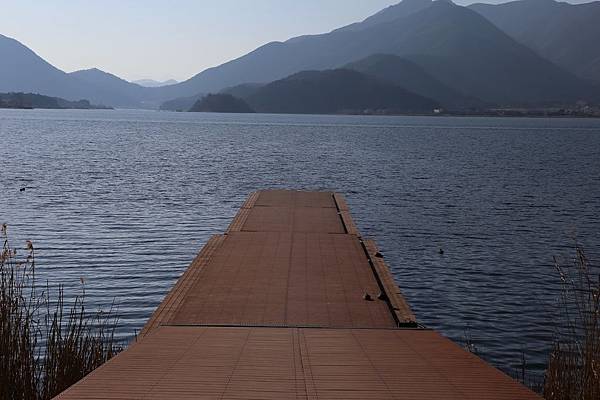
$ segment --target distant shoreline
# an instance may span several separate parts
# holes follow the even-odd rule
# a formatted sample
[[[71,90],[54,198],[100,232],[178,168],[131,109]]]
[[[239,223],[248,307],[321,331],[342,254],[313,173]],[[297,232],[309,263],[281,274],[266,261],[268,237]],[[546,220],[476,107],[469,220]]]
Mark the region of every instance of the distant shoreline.
[[[360,114],[356,113],[320,114],[296,113],[229,113],[207,112],[196,112],[191,114],[207,114],[232,115],[278,115],[283,116],[287,115],[294,116],[341,116],[364,117],[428,117],[437,118],[441,117],[466,118],[513,118],[517,119],[521,118],[538,119],[600,119],[600,116],[588,115],[540,115],[536,114],[520,115],[483,114],[479,113],[469,114],[450,113],[430,114],[420,114],[416,113],[406,114]],[[190,114],[186,111],[178,111],[140,108],[112,108],[108,107],[88,108],[54,108],[32,107],[4,107],[0,106],[0,110],[42,110],[71,111],[75,110],[90,111],[94,110],[125,111],[136,111],[184,114]]]
[[[117,110],[112,107],[101,107],[79,108],[74,107],[70,108],[66,107],[61,108],[45,107],[8,107],[0,105],[0,110],[68,110],[72,111],[73,110],[82,110],[86,111],[93,110]],[[139,109],[142,110],[144,109]]]
[[[0,93],[0,108],[9,109],[23,109],[27,110],[32,109],[112,109],[112,107],[101,105],[92,104],[89,100],[83,99],[74,101],[68,100],[62,98],[43,95],[36,93],[14,92],[9,92],[7,93]]]
[[[600,115],[569,115],[567,114],[561,115],[520,114],[507,114],[485,113],[448,113],[418,113],[396,114],[387,114],[369,113],[365,114],[359,113],[324,113],[320,114],[300,113],[250,113],[255,115],[303,115],[326,116],[353,116],[376,117],[437,117],[467,117],[472,118],[479,117],[514,118],[531,118],[542,119],[546,118],[550,119],[600,119]],[[206,112],[192,112],[192,113],[209,114],[236,114],[241,115],[249,113],[232,113]],[[156,111],[171,113],[189,113],[191,112],[185,111],[159,110]]]

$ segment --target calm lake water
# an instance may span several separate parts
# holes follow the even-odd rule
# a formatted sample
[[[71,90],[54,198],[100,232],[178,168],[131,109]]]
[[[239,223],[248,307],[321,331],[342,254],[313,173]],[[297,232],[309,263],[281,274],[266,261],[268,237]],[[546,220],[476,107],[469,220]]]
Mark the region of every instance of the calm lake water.
[[[84,278],[87,301],[94,307],[108,308],[115,298],[121,315],[120,335],[130,335],[138,331],[211,234],[222,233],[250,191],[268,188],[293,188],[344,192],[362,234],[376,239],[420,322],[460,342],[468,331],[485,358],[506,369],[520,364],[522,350],[532,368],[542,368],[554,331],[552,311],[557,297],[558,278],[553,268],[553,256],[572,257],[575,236],[595,261],[600,253],[600,119],[527,119],[186,114],[142,111],[36,111],[0,110],[0,222],[8,222],[14,242],[35,241],[40,279],[65,285],[68,297],[79,293]]]

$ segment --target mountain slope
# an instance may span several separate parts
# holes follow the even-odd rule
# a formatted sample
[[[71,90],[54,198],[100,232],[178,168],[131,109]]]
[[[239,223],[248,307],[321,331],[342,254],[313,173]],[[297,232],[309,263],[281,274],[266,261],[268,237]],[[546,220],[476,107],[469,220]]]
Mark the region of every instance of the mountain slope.
[[[548,0],[521,0],[498,5],[482,4],[474,4],[469,7],[483,16],[519,42],[524,44],[558,65],[584,78],[600,82],[600,1],[576,5]]]
[[[422,10],[432,5],[434,0],[403,0],[402,2],[388,7],[367,18],[361,22],[352,24],[341,28],[336,31],[359,31],[383,23],[393,22],[398,19],[403,18]]]
[[[83,99],[87,99],[96,104],[103,104],[109,106],[140,106],[142,98],[152,98],[151,89],[141,87],[127,82],[115,76],[96,69],[75,72],[69,74],[55,67],[43,59],[30,49],[16,40],[0,35],[0,92],[16,92],[37,93],[48,96],[58,97],[73,101]]]
[[[186,111],[191,109],[197,102],[205,97],[203,93],[192,96],[180,97],[163,102],[158,109],[166,111]],[[246,84],[242,84],[232,87],[225,88],[218,93],[221,94],[227,94],[240,99],[245,99],[256,92],[261,87],[265,84],[258,84],[248,83]]]
[[[190,112],[207,112],[230,113],[252,113],[254,112],[247,103],[243,100],[228,94],[210,94],[200,99],[191,107]]]
[[[130,82],[144,87],[160,87],[177,84],[178,82],[177,80],[171,79],[164,81],[158,81],[151,79],[139,79],[141,80],[137,80]]]
[[[141,86],[124,80],[112,74],[100,70],[96,68],[82,70],[73,72],[67,75],[98,88],[102,88],[106,93],[111,93],[111,97],[108,99],[113,106],[121,106],[136,105],[141,103],[143,98],[150,94],[150,90]]]
[[[368,109],[374,111],[379,110],[388,113],[430,112],[439,105],[435,101],[412,93],[398,86],[380,81],[359,72],[345,69],[320,71],[306,71],[298,73],[284,79],[273,82],[257,89],[255,93],[245,99],[252,109],[258,112],[269,113],[299,113],[322,114],[349,113],[360,113]]]
[[[92,88],[51,65],[28,48],[12,38],[0,35],[0,88],[0,92],[29,92],[61,97],[71,100],[77,100],[85,97]]]
[[[229,94],[236,97],[244,99],[247,98],[253,94],[259,89],[266,84],[252,83],[247,83],[223,89],[220,93]]]
[[[480,107],[484,105],[482,101],[465,95],[453,89],[439,81],[428,73],[422,68],[416,64],[410,61],[394,55],[374,55],[353,63],[348,64],[345,68],[355,70],[402,87],[414,93],[436,100],[446,109],[460,109],[476,107]]]
[[[156,88],[144,88],[98,70],[90,70],[67,74],[46,62],[29,49],[15,40],[0,35],[0,91],[31,92],[73,100],[85,98],[97,104],[137,107],[155,107],[163,101],[180,97],[198,98],[198,93],[214,93],[249,82],[264,84],[285,78],[301,71],[335,69],[376,54],[397,55],[417,65],[441,84],[454,91],[498,105],[536,105],[548,103],[571,103],[578,100],[598,100],[598,89],[542,57],[530,48],[517,42],[477,12],[445,1],[417,0],[405,0],[360,22],[321,35],[303,36],[286,41],[269,43],[246,55],[217,67],[209,69],[182,83]],[[594,56],[600,47],[589,41],[587,37],[597,37],[596,30],[583,30],[581,40],[583,47],[578,44],[572,46],[579,55],[584,62],[580,74],[590,76],[588,71],[600,70],[600,59]],[[554,4],[551,0],[526,0],[525,2],[545,1]]]
[[[180,97],[170,100],[164,102],[159,105],[159,110],[164,111],[179,111],[177,112],[187,111],[199,100],[203,98],[206,94],[201,93],[193,96],[184,97]]]
[[[362,23],[326,34],[296,38],[283,43],[276,42],[265,45],[244,56],[215,68],[208,69],[185,82],[164,89],[163,95],[175,97],[203,92],[217,92],[224,88],[247,82],[265,83],[282,78],[303,70],[321,70],[339,67],[374,54],[393,54],[407,57],[425,67],[427,72],[448,86],[472,96],[490,102],[505,104],[562,101],[572,101],[592,95],[586,83],[547,61],[525,46],[518,43],[476,12],[444,1],[412,0],[392,7],[394,14],[387,19],[385,10],[377,18],[386,22],[376,23],[368,19]]]

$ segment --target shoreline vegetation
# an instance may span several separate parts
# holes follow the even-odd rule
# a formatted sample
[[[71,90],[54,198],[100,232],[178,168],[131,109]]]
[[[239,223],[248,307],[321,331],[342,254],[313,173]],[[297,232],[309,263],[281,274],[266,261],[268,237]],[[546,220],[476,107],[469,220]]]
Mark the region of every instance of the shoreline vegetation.
[[[427,76],[408,61],[391,55],[377,55],[339,69],[316,71],[304,71],[267,84],[249,83],[223,89],[219,92],[176,99],[163,103],[159,109],[170,111],[237,113],[301,114],[348,115],[413,115],[436,116],[487,116],[510,117],[600,117],[600,105],[581,100],[572,102],[525,102],[521,104],[501,105],[484,101],[458,92]],[[405,75],[416,76],[427,83],[413,84],[407,89]],[[396,77],[398,68],[402,77]]]
[[[331,115],[371,115],[472,116],[517,117],[600,117],[600,104],[581,100],[569,102],[554,101],[550,102],[495,103],[481,100],[445,86],[420,70],[412,63],[399,57],[388,55],[375,55],[338,69],[300,72],[270,83],[248,83],[226,88],[218,92],[175,99],[161,104],[160,110],[173,111],[235,113],[300,114]],[[407,76],[418,81],[407,86]]]
[[[113,307],[107,312],[86,310],[85,302],[85,289],[69,304],[65,304],[63,287],[51,288],[49,283],[41,286],[36,280],[35,249],[29,240],[23,255],[9,244],[6,224],[1,226],[0,238],[3,242],[0,258],[0,399],[23,400],[47,400],[54,397],[117,354],[122,349],[115,341],[114,334],[118,321]]]
[[[464,110],[456,111],[440,109],[434,109],[430,112],[395,112],[394,110],[384,109],[342,110],[335,112],[283,112],[271,111],[257,112],[240,99],[230,95],[211,93],[195,102],[191,109],[161,110],[159,111],[176,112],[221,113],[245,114],[243,113],[268,114],[297,115],[331,115],[354,116],[415,116],[438,117],[491,117],[516,118],[600,118],[600,108],[553,107],[545,108],[500,108],[476,110]],[[238,107],[220,104],[215,104],[215,99],[217,97],[230,97],[229,104],[237,103]]]
[[[595,400],[600,399],[600,269],[591,263],[581,246],[576,245],[574,258],[571,264],[564,265],[555,258],[555,265],[561,284],[561,293],[556,320],[560,323],[556,333],[556,339],[548,361],[544,384],[544,397],[548,400]]]
[[[94,109],[112,109],[112,107],[91,104],[90,101],[84,99],[76,101],[71,101],[56,97],[52,97],[39,94],[18,92],[19,93],[14,93],[0,93],[0,109],[83,109],[87,110]]]
[[[554,264],[560,284],[560,292],[553,318],[557,322],[554,342],[547,358],[546,367],[543,376],[530,373],[523,353],[520,367],[503,371],[508,375],[541,395],[547,400],[596,400],[600,398],[600,268],[590,262],[581,246],[577,243],[574,250],[575,254],[571,262],[566,264],[555,257]],[[479,357],[486,358],[479,350],[471,335],[470,329],[466,329],[463,340],[463,347]]]
[[[85,290],[69,305],[65,304],[63,289],[51,290],[49,284],[44,287],[37,285],[35,275],[35,251],[32,243],[27,240],[25,255],[10,246],[6,225],[1,226],[0,237],[3,242],[0,258],[0,399],[43,400],[51,399],[123,350],[115,341],[114,334],[118,321],[113,307],[106,313],[101,311],[89,312],[85,306]],[[600,396],[600,270],[591,264],[580,245],[576,245],[572,264],[564,264],[555,258],[555,266],[560,283],[560,297],[554,318],[558,323],[555,341],[548,358],[546,371],[541,380],[529,375],[524,358],[522,370],[509,372],[510,376],[543,395],[546,400],[597,400]],[[467,350],[481,356],[476,345],[467,330],[464,345]]]

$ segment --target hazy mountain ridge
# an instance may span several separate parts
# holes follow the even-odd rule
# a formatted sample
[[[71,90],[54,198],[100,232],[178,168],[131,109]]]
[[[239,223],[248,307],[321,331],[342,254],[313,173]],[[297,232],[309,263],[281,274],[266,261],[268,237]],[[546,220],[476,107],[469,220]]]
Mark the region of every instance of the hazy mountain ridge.
[[[582,4],[572,4],[550,0],[523,0],[495,5],[478,3],[468,7],[479,13],[516,40],[531,48],[547,59],[583,78],[600,82],[600,10],[600,1]]]
[[[246,55],[217,67],[206,70],[187,81],[174,86],[170,90],[217,92],[224,88],[247,82],[268,83],[304,70],[321,70],[341,67],[347,64],[377,53],[398,55],[408,58],[423,68],[435,78],[453,89],[488,102],[502,104],[523,104],[561,101],[570,102],[593,96],[587,83],[549,62],[527,47],[518,43],[486,19],[472,10],[443,1],[411,0],[390,8],[399,18],[372,25],[368,19],[345,29],[339,29],[326,34],[300,37],[284,42],[274,42],[263,46]],[[415,4],[424,6],[419,9]],[[407,9],[406,15],[401,11]]]
[[[103,90],[110,93],[116,99],[111,103],[116,106],[141,105],[145,97],[149,97],[149,89],[129,82],[114,75],[95,68],[91,69],[81,70],[69,73],[69,75],[96,87],[104,88]]]
[[[86,91],[95,89],[59,70],[44,60],[31,50],[16,40],[0,34],[0,57],[2,61],[0,65],[0,92],[36,92],[68,98],[83,98]]]
[[[244,99],[254,111],[266,113],[294,113],[317,114],[366,113],[398,114],[403,113],[431,113],[438,105],[437,101],[415,94],[395,85],[383,82],[359,72],[347,69],[338,69],[320,71],[304,71],[260,87]]]
[[[266,85],[261,83],[247,83],[223,89],[220,93],[230,94],[236,97],[244,99],[247,98]]]
[[[0,35],[0,85],[0,92],[14,92],[37,93],[52,97],[57,97],[73,101],[84,98],[94,103],[113,106],[140,106],[143,99],[149,95],[144,88],[129,83],[115,76],[96,69],[85,70],[67,73],[53,66],[17,40]]]
[[[177,80],[171,79],[164,81],[159,81],[151,79],[141,79],[132,81],[130,82],[144,87],[161,87],[165,86],[172,85],[179,83]]]
[[[243,100],[228,94],[221,93],[219,94],[209,94],[196,101],[189,111],[192,112],[207,112],[230,113],[254,113],[254,110]]]
[[[181,97],[169,100],[162,103],[159,108],[162,111],[188,111],[198,100],[202,99],[205,95],[204,93],[201,93],[193,96]]]
[[[392,55],[379,54],[373,55],[353,63],[348,64],[345,68],[352,69],[391,83],[396,84],[412,92],[435,100],[439,102],[444,109],[459,109],[483,107],[485,103],[478,99],[466,95],[448,86],[436,79],[415,63],[407,59]]]
[[[283,42],[274,42],[268,43],[243,56],[220,65],[203,71],[186,81],[172,87],[171,91],[178,89],[185,91],[219,91],[225,88],[239,85],[247,82],[268,83],[305,70],[320,70],[339,67],[356,60],[366,57],[375,53],[387,53],[385,49],[375,50],[360,47],[355,45],[345,46],[363,31],[383,23],[388,23],[408,16],[433,4],[433,0],[406,0],[394,6],[391,6],[360,22],[324,34],[299,36]],[[351,47],[350,54],[339,54],[345,47]]]
[[[397,4],[389,6],[386,8],[367,18],[361,22],[351,24],[346,26],[333,31],[358,31],[383,23],[393,22],[395,20],[406,17],[414,13],[422,10],[430,6],[435,0],[404,0]]]
[[[376,79],[379,86],[396,86],[420,96],[433,100],[436,107],[441,106],[446,109],[454,109],[477,108],[485,105],[482,101],[464,95],[448,87],[431,76],[417,65],[412,62],[397,56],[380,54],[371,56],[353,63],[347,64],[343,69],[353,70]],[[252,97],[262,89],[270,84],[254,84],[244,84],[225,89],[220,91],[251,102]],[[287,77],[283,80],[293,80],[305,74],[311,74],[311,72],[304,72]],[[278,94],[283,98],[290,97],[289,93],[283,91]],[[272,107],[266,107],[262,110],[270,109]],[[369,105],[364,108],[374,108]],[[433,104],[429,110],[433,110]]]
[[[156,108],[166,100],[175,99],[171,104],[188,108],[204,94],[230,90],[254,90],[248,83],[266,85],[304,71],[342,68],[374,55],[383,54],[401,57],[404,62],[395,61],[400,71],[393,74],[387,69],[394,68],[392,59],[386,60],[390,65],[371,65],[372,71],[360,70],[434,99],[443,104],[469,106],[473,100],[488,104],[511,105],[531,105],[572,103],[578,100],[600,101],[600,89],[540,56],[536,51],[518,42],[476,11],[441,0],[406,0],[387,8],[362,21],[324,34],[302,36],[283,42],[268,43],[243,56],[219,66],[208,69],[181,83],[154,88],[143,87],[97,69],[85,70],[67,74],[52,66],[15,40],[0,36],[0,57],[9,61],[0,63],[0,91],[17,91],[36,92],[70,99],[88,98],[95,103],[127,107]],[[600,68],[600,59],[591,58],[587,69]],[[550,0],[524,0],[531,3],[555,3]],[[411,70],[411,80],[401,80]],[[237,97],[248,97],[243,93]]]

